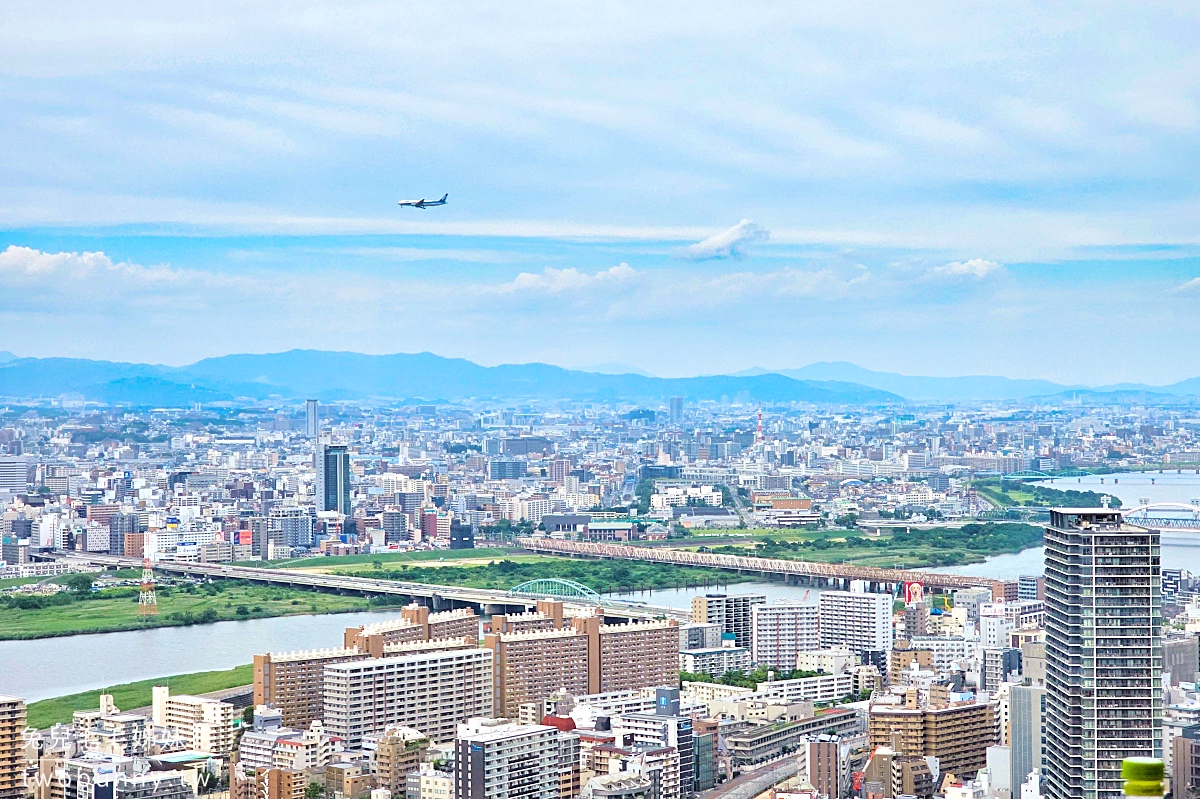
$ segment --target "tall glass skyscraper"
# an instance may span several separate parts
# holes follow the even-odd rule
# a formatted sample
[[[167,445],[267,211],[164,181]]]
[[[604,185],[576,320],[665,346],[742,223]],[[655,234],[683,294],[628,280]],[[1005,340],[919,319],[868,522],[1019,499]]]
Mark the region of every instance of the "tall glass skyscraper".
[[[1050,523],[1045,529],[1046,705],[1043,794],[1050,799],[1117,799],[1122,796],[1121,760],[1133,756],[1162,757],[1161,614],[1160,532],[1126,523],[1118,509],[1052,509]]]
[[[317,480],[316,495],[318,509],[324,511],[336,511],[347,516],[352,514],[351,497],[351,478],[350,459],[348,449],[345,445],[335,445],[322,440],[317,446],[315,462]]]

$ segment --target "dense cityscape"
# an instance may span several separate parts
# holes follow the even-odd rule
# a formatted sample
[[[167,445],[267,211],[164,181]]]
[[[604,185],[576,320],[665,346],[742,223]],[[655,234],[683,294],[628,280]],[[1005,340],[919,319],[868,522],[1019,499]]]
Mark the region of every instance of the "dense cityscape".
[[[1200,354],[1190,333],[1200,315],[1200,10],[1194,3],[751,2],[300,0],[7,0],[0,12],[0,799],[1200,799]]]
[[[1200,772],[1199,609],[1188,570],[1163,567],[1159,526],[1188,521],[1154,519],[1150,497],[1121,496],[1121,489],[1197,471],[1200,423],[1182,407],[1021,406],[850,408],[693,401],[674,396],[659,407],[563,403],[378,406],[321,404],[145,410],[49,400],[8,407],[2,442],[4,638],[19,639],[370,609],[377,618],[283,651],[255,651],[252,664],[193,695],[156,682],[27,703],[17,696],[0,698],[0,792],[6,799],[91,797],[281,799],[459,799],[489,797],[676,799],[772,793],[779,799],[1116,797],[1122,794],[1121,760],[1132,755],[1163,757],[1174,796],[1188,796]],[[922,568],[974,563],[1044,543],[1046,570],[1001,580]],[[738,582],[771,580],[793,593],[773,599]],[[683,588],[691,604],[659,606],[654,591]]]

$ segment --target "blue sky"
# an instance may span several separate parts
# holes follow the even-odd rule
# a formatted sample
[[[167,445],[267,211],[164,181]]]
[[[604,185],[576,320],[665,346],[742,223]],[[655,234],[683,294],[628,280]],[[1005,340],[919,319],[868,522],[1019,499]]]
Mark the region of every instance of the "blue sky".
[[[924,374],[996,373],[1090,383],[1130,380],[1163,383],[1200,374],[1193,327],[1200,305],[1200,25],[1195,4],[1090,4],[638,3],[570,4],[224,3],[192,4],[11,2],[0,9],[0,143],[0,347],[25,355],[68,355],[180,363],[219,353],[313,347],[383,352],[426,350],[491,363],[539,360],[577,367],[620,363],[668,376],[842,359],[873,368]],[[394,206],[398,198],[446,193],[451,204],[423,212]]]

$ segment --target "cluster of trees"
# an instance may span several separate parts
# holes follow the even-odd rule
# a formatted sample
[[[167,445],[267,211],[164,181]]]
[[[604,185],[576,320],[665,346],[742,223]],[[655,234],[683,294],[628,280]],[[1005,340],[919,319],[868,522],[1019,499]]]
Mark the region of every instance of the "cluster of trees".
[[[601,592],[629,589],[676,587],[683,585],[715,582],[716,575],[709,570],[665,564],[618,561],[594,561],[559,559],[517,562],[505,559],[477,566],[424,566],[402,565],[392,568],[346,572],[353,576],[402,580],[437,584],[484,588],[507,589],[529,580],[548,578],[571,579]]]
[[[772,675],[774,680],[782,680],[797,679],[818,676],[818,672],[796,669],[773,669],[767,666],[763,665],[748,673],[740,670],[731,670],[718,677],[705,673],[680,672],[680,681],[712,683],[756,689],[759,684],[768,682]]]

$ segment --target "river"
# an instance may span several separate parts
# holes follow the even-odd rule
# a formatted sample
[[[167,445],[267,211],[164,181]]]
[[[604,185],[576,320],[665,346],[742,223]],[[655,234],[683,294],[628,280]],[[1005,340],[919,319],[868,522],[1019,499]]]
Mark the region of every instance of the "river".
[[[122,683],[187,672],[223,669],[250,662],[254,653],[340,646],[343,628],[398,616],[399,610],[364,613],[284,617],[33,640],[0,642],[0,694],[18,695],[30,701]],[[1043,483],[1062,489],[1112,491],[1128,506],[1137,504],[1140,497],[1148,497],[1154,502],[1187,502],[1200,495],[1200,475],[1154,472],[1048,480]],[[994,556],[981,563],[930,570],[1003,579],[1043,572],[1043,550],[1040,546],[1017,553]],[[1194,538],[1182,533],[1163,534],[1162,558],[1164,567],[1195,570],[1200,562],[1200,535]],[[620,597],[666,607],[689,608],[692,597],[721,589],[711,588],[653,590]],[[766,594],[769,600],[801,597],[811,589],[772,582],[751,582],[729,585],[729,592]]]

